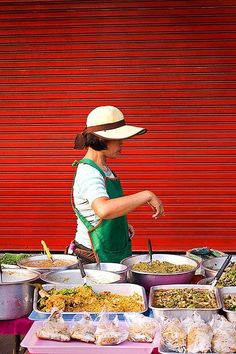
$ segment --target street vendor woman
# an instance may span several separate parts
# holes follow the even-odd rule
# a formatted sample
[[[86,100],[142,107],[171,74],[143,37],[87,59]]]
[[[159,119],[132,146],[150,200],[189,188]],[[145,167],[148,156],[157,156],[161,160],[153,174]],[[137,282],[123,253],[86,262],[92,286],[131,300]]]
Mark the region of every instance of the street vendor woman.
[[[114,262],[118,263],[126,257],[131,256],[131,239],[134,234],[134,230],[132,226],[128,224],[126,215],[138,207],[147,203],[153,210],[152,218],[157,219],[165,212],[161,201],[152,191],[145,190],[129,195],[124,196],[119,179],[113,171],[107,166],[107,160],[117,158],[121,153],[123,140],[138,135],[144,134],[146,129],[126,124],[123,114],[119,109],[113,106],[101,106],[94,109],[88,114],[87,119],[86,126],[82,133],[76,136],[74,149],[86,149],[86,155],[79,161],[74,163],[77,167],[72,192],[72,204],[77,217],[77,230],[75,239],[71,244],[68,252],[79,255],[84,263],[89,263],[98,261],[103,262]]]

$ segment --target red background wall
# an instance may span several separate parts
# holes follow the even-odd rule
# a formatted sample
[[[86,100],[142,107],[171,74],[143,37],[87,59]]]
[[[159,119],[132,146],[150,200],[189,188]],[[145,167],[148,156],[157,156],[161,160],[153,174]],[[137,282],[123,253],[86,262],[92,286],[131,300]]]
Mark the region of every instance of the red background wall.
[[[125,114],[129,123],[147,127],[148,134],[126,141],[122,158],[111,162],[112,167],[122,179],[126,195],[146,188],[156,192],[164,202],[166,215],[157,222],[152,221],[150,209],[145,205],[129,215],[129,221],[137,228],[133,246],[134,250],[147,250],[147,237],[151,237],[154,249],[160,251],[184,251],[192,247],[207,246],[229,251],[235,251],[236,209],[236,139],[236,4],[234,0],[174,1],[168,0],[138,1],[106,1],[102,0],[80,1],[65,0],[57,1],[1,1],[0,24],[0,98],[0,250],[41,250],[40,240],[44,239],[52,250],[62,250],[74,236],[76,222],[70,203],[70,191],[74,170],[70,163],[82,157],[82,153],[72,149],[75,134],[82,129],[88,112],[96,106],[110,104],[118,106]]]

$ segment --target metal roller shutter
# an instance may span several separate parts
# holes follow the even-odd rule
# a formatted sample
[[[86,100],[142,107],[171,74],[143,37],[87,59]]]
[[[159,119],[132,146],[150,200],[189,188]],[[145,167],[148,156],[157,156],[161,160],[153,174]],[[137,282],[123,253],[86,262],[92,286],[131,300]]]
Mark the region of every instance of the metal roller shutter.
[[[96,106],[109,104],[116,105],[124,112],[129,123],[147,127],[148,134],[126,141],[122,157],[110,164],[122,179],[126,195],[146,188],[156,192],[164,202],[166,215],[157,222],[152,221],[150,210],[146,205],[129,214],[129,221],[135,226],[136,234],[133,245],[134,250],[147,250],[147,236],[153,239],[153,249],[161,251],[183,251],[196,246],[207,246],[228,251],[236,251],[235,233],[236,229],[236,138],[236,5],[234,0],[174,1],[169,0],[137,1],[118,0],[114,1],[32,0],[18,1],[1,1],[0,22],[0,194],[0,250],[41,250],[40,240],[44,238],[52,250],[62,250],[74,236],[76,222],[70,204],[70,191],[74,170],[71,164],[75,158],[79,159],[82,154],[73,150],[73,143],[76,132],[82,129],[87,113]]]

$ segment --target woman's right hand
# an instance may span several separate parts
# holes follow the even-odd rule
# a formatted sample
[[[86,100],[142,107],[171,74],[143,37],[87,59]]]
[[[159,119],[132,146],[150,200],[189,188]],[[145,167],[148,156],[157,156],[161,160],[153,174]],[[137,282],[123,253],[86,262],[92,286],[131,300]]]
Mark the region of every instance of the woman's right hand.
[[[164,215],[164,207],[162,202],[155,194],[151,192],[151,197],[148,203],[151,207],[153,209],[154,213],[152,216],[154,219],[158,219],[160,216]]]

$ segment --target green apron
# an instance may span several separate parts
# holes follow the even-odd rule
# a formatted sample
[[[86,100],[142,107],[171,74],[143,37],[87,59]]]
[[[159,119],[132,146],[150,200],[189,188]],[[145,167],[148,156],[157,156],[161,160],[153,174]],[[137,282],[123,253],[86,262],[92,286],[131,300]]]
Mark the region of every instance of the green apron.
[[[131,256],[132,252],[131,247],[131,242],[129,238],[127,216],[122,216],[117,218],[106,220],[105,219],[100,221],[97,226],[93,227],[87,220],[85,217],[83,217],[75,207],[73,203],[72,205],[76,214],[87,228],[95,255],[97,254],[99,258],[100,262],[114,262],[119,263],[123,259],[127,257]],[[108,194],[110,199],[111,199],[123,196],[122,188],[120,182],[118,178],[108,178],[100,167],[93,161],[89,159],[85,158],[77,162],[72,165],[77,165],[80,163],[84,163],[88,164],[99,171],[105,180],[106,190]]]

